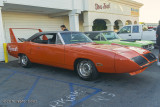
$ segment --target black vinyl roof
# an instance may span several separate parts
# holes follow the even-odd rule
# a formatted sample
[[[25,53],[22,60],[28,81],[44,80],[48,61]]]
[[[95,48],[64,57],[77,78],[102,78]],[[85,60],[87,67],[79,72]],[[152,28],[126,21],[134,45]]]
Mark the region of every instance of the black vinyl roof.
[[[90,31],[88,32],[83,32],[86,33],[102,33],[111,32],[115,32],[113,31]]]
[[[45,32],[40,32],[35,34],[26,40],[26,41],[30,41],[36,38],[41,35],[53,34],[57,33],[55,34],[60,33],[78,33],[74,31],[47,31]]]

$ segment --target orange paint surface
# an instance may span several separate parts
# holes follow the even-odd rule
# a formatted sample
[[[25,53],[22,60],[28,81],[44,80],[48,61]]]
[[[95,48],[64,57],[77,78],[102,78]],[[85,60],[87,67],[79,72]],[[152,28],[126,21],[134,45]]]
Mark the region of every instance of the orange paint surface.
[[[79,59],[88,59],[92,61],[95,65],[97,69],[99,72],[108,73],[129,73],[133,75],[143,72],[147,67],[139,66],[138,64],[131,60],[134,57],[140,56],[144,54],[151,53],[148,51],[143,49],[137,48],[132,49],[132,48],[122,46],[114,45],[107,45],[91,43],[70,44],[65,45],[59,44],[40,44],[28,41],[26,42],[18,43],[13,40],[12,43],[8,43],[7,47],[8,51],[9,54],[17,58],[19,54],[24,54],[29,58],[31,62],[36,63],[52,66],[57,67],[73,70],[74,70],[74,65],[76,60]],[[148,61],[148,65],[150,65],[156,61],[156,60],[152,62]],[[15,36],[11,33],[11,37]],[[100,64],[101,66],[96,66]]]

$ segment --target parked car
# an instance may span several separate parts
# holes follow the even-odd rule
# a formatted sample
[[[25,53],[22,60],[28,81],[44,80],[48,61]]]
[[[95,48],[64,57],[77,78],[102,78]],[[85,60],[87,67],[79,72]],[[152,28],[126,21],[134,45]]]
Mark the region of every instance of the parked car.
[[[157,27],[148,27],[148,31],[152,31],[152,30],[156,31],[157,29]]]
[[[115,32],[111,31],[94,31],[92,32],[85,32],[86,35],[95,42],[99,44],[110,44],[114,43],[122,45],[131,46],[139,47],[145,49],[152,51],[150,50],[154,49],[154,45],[152,44],[155,44],[151,41],[139,40],[129,39],[125,40],[120,38]]]
[[[136,39],[141,40],[149,40],[154,42],[155,44],[156,42],[156,31],[155,30],[147,31],[149,30],[145,28],[144,25],[129,25],[125,26],[116,33],[123,39],[134,39],[138,40]]]
[[[156,31],[157,31],[157,27],[154,27],[153,30]]]
[[[8,43],[7,48],[9,54],[15,57],[19,58],[19,61],[22,67],[30,67],[32,63],[37,63],[52,66],[63,68],[71,70],[75,70],[82,79],[87,80],[92,80],[97,78],[99,73],[99,72],[108,73],[130,73],[131,75],[135,75],[142,72],[150,65],[157,61],[156,57],[150,52],[150,51],[139,48],[133,47],[125,47],[117,45],[112,45],[96,44],[83,33],[79,32],[42,32],[34,34],[34,35],[27,39],[23,39],[19,38],[20,42],[22,43],[17,43],[16,39],[12,30],[13,29],[10,29],[11,39],[12,43]]]

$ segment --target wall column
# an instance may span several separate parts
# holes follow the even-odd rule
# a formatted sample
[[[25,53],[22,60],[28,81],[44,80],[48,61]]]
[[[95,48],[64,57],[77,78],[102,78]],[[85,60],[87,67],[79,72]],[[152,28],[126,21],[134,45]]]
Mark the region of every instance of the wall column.
[[[84,23],[84,25],[83,23],[84,31],[92,31],[93,24],[88,24]]]
[[[70,15],[69,13],[69,17],[70,29],[72,31],[79,31],[79,14],[75,14],[71,13]]]
[[[119,24],[119,31],[122,27],[123,28],[124,25],[123,24]]]
[[[1,12],[2,7],[0,7],[0,61],[4,61],[4,54],[3,47],[3,43],[5,43],[4,31],[3,27],[2,14],[2,10]]]
[[[89,12],[84,12],[83,14],[84,24],[83,22],[84,31],[88,32],[86,31],[92,31],[93,23],[94,20],[92,18],[89,14]]]
[[[106,24],[107,28],[107,31],[114,31],[114,24]]]

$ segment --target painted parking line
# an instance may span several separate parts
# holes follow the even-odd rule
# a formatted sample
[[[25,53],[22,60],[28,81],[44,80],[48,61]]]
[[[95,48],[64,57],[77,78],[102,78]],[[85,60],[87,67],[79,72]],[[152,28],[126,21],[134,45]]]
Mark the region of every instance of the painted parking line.
[[[68,82],[60,80],[55,79],[42,76],[38,76],[33,74],[26,73],[18,71],[16,71],[16,73],[23,74],[23,75],[27,75],[31,76],[36,77],[36,79],[31,88],[28,92],[24,99],[24,101],[28,100],[32,93],[38,83],[39,80],[42,79],[52,80],[55,81],[68,84],[70,89],[71,96],[72,96],[71,99],[74,99],[75,96],[71,94],[73,94],[74,90],[73,86],[77,86],[85,88],[94,90],[92,93],[79,100],[75,101],[77,100],[74,100],[72,101],[70,106],[68,107],[72,107],[78,104],[83,102],[84,101],[85,101],[103,90],[96,88],[83,85],[75,83]],[[5,70],[13,72],[13,74],[8,77],[7,80],[8,80],[15,74],[15,70],[14,72],[13,70],[4,68]],[[24,107],[26,103],[22,103],[20,106],[20,107]]]
[[[77,101],[76,101],[70,106],[68,107],[73,107],[78,104],[83,102],[84,101],[85,101],[98,93],[102,91],[103,90],[98,89],[100,90],[97,90],[85,97]]]
[[[24,99],[22,100],[26,101],[30,99],[29,98],[32,93],[32,92],[36,86],[40,78],[38,77],[37,77],[34,83],[31,88],[28,92]],[[25,102],[21,104],[20,107],[24,107],[25,106]]]
[[[75,99],[74,92],[73,84],[69,83],[70,91],[71,100],[70,98],[71,102],[72,100],[72,105],[76,104],[74,103],[76,102],[72,99]]]
[[[14,72],[10,75],[0,83],[0,86],[4,84],[6,82],[17,73],[15,72]]]
[[[38,77],[43,79],[52,80],[59,82],[70,84],[70,83],[74,85],[86,88],[95,89],[93,90],[98,90],[100,89],[89,86],[79,84],[75,83],[67,82],[65,81],[52,78],[41,76],[36,75],[27,73],[25,72],[23,72],[16,70],[17,72],[16,73],[27,75],[35,77]],[[16,72],[14,71],[9,69],[5,69],[5,70],[13,72]]]
[[[98,89],[96,90],[90,94],[85,97],[81,99],[76,101],[77,100],[72,101],[72,104],[68,107],[73,107],[78,104],[83,102],[84,101],[85,101],[98,93],[102,91],[101,89]],[[73,90],[72,90],[73,92],[75,91]]]

